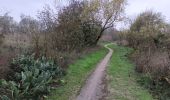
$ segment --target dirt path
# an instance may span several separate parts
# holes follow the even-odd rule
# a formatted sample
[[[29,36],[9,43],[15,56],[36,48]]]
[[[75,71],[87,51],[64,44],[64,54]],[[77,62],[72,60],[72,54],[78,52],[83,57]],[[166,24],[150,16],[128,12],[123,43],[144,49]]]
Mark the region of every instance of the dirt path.
[[[104,91],[103,91],[105,87],[105,84],[103,84],[103,80],[104,82],[106,72],[105,71],[108,63],[112,55],[113,52],[114,51],[107,46],[111,44],[107,44],[106,46],[105,44],[105,48],[109,49],[109,52],[101,62],[97,65],[96,69],[87,80],[86,83],[81,90],[79,95],[77,96],[77,100],[98,100],[102,99],[105,95]]]

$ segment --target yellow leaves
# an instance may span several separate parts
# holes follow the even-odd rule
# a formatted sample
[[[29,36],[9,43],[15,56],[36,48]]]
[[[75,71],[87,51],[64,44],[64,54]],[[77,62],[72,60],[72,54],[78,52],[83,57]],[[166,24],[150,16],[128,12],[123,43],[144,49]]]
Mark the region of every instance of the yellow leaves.
[[[86,0],[84,1],[85,5],[85,6],[82,13],[82,18],[85,19],[93,16],[92,15],[92,14],[95,15],[97,14],[100,8],[100,4],[99,0]]]
[[[88,9],[90,11],[95,11],[99,9],[100,8],[100,4],[99,0],[91,0],[90,2],[89,0]]]

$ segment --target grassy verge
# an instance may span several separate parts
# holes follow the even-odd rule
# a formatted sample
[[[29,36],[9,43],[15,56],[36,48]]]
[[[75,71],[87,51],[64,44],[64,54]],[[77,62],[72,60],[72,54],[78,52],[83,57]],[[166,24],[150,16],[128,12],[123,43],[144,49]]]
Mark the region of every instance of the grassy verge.
[[[66,84],[58,88],[52,92],[51,96],[48,97],[48,100],[75,100],[75,98],[81,87],[90,73],[91,72],[92,72],[98,62],[106,55],[107,51],[107,49],[103,48],[98,51],[92,52],[94,53],[89,54],[82,58],[78,60],[73,64],[69,67],[67,75],[64,78],[64,79],[66,82]]]
[[[150,95],[148,91],[141,87],[137,82],[137,78],[141,78],[137,76],[134,69],[134,65],[130,62],[126,56],[127,55],[133,51],[130,48],[113,45],[109,46],[114,49],[113,55],[111,59],[110,64],[107,71],[108,73],[109,84],[108,88],[110,92],[109,97],[108,95],[108,100],[153,100],[152,96]]]

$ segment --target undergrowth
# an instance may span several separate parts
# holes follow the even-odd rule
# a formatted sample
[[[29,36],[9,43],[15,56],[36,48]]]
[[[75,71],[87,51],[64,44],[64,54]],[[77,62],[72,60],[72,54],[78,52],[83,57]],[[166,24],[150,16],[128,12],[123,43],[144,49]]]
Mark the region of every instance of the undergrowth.
[[[39,100],[46,96],[50,91],[51,90],[50,83],[52,83],[52,79],[57,77],[61,77],[63,75],[63,71],[62,70],[54,61],[54,60],[47,59],[44,57],[42,57],[38,59],[34,59],[34,55],[28,56],[30,55],[22,55],[12,61],[11,65],[16,73],[12,76],[13,79],[9,81],[4,80],[0,80],[0,85],[1,99],[4,100]]]

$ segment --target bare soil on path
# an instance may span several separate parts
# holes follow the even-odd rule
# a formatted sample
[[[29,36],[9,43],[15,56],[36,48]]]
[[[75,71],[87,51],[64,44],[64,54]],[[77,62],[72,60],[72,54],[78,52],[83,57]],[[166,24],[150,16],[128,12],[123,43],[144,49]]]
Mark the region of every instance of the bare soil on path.
[[[113,52],[113,50],[107,46],[111,44],[107,44],[106,46],[105,44],[105,48],[109,49],[109,52],[101,62],[97,65],[96,69],[90,76],[87,80],[85,84],[82,88],[78,96],[77,95],[77,100],[103,100],[103,98],[104,98],[106,94],[105,91],[106,93],[105,87],[106,89],[105,79],[106,73],[106,69],[108,62],[109,62]]]

